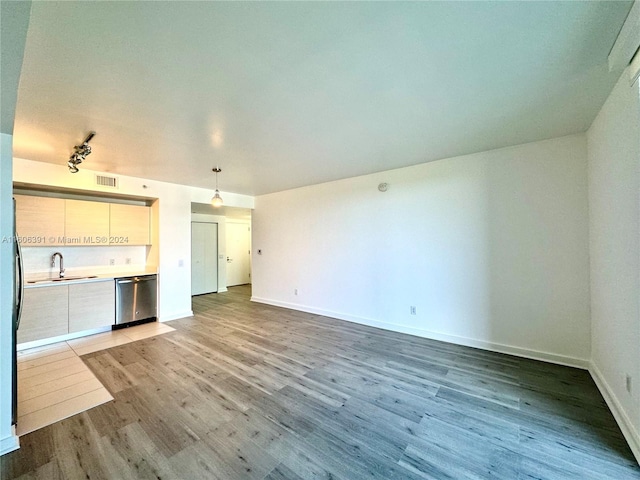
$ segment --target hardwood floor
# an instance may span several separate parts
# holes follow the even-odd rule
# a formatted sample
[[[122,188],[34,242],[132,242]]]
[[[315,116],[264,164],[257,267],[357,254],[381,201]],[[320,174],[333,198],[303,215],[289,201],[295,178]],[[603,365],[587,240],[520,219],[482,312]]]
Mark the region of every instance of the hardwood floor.
[[[143,339],[175,330],[163,323],[153,322],[124,329],[111,331],[48,345],[24,350],[18,352],[18,413],[17,434],[21,436],[114,399],[78,356]]]
[[[81,357],[113,396],[115,400],[22,437],[20,450],[2,457],[2,479],[16,478],[203,479],[451,479],[474,478],[523,479],[640,479],[640,470],[605,403],[587,372],[375,329],[325,317],[250,303],[248,287],[234,287],[226,293],[194,297],[195,317],[169,322],[174,332],[85,355]]]

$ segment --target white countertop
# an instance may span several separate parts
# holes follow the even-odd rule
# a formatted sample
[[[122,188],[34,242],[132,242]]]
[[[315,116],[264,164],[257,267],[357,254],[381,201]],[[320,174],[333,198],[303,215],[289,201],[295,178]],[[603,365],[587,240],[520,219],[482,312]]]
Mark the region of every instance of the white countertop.
[[[87,270],[83,270],[66,272],[65,277],[69,279],[60,281],[57,276],[52,276],[48,273],[34,273],[25,275],[24,289],[51,286],[57,286],[81,283],[111,281],[116,278],[156,274],[158,269],[154,267],[146,267],[137,269],[121,270],[96,273],[95,271]]]

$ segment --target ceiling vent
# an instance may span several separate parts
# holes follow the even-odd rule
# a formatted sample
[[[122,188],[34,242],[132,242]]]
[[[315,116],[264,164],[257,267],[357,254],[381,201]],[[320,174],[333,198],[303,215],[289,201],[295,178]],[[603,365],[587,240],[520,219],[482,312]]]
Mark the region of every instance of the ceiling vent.
[[[101,175],[96,175],[95,177],[96,181],[96,185],[113,188],[118,188],[117,182],[117,178],[116,177],[112,177]]]

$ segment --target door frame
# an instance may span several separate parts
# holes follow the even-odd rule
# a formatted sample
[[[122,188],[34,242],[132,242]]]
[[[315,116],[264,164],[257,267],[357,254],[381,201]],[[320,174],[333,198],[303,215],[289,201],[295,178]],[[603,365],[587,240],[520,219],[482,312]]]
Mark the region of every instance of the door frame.
[[[228,219],[226,222],[225,235],[226,245],[226,256],[228,259],[229,253],[229,244],[228,240],[229,232],[229,224],[240,225],[247,228],[247,238],[248,260],[248,282],[247,284],[251,285],[253,280],[252,275],[252,224],[251,220],[244,220]],[[226,261],[227,277],[227,286],[229,286],[228,275],[229,267],[229,263],[230,262]],[[244,284],[236,284],[239,285],[246,285]]]

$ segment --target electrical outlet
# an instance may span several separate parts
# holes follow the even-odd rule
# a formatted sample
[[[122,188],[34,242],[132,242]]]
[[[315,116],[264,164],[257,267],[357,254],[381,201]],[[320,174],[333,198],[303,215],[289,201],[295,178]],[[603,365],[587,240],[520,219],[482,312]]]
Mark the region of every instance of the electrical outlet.
[[[625,376],[625,381],[626,389],[628,393],[631,393],[632,387],[632,379],[631,375],[627,374]]]
[[[298,294],[298,289],[296,289],[298,288],[294,289],[294,295],[297,296]]]
[[[184,267],[184,261],[183,259],[179,259],[178,262],[178,267]]]
[[[410,314],[412,315],[416,315],[416,307],[414,306],[410,306]]]
[[[131,258],[126,258],[125,264],[126,263],[127,265],[131,264]]]
[[[110,259],[109,261],[109,265],[114,266],[115,264],[115,259]]]

